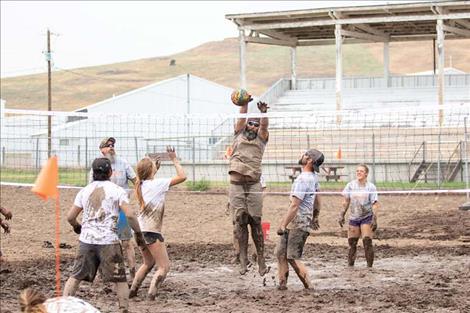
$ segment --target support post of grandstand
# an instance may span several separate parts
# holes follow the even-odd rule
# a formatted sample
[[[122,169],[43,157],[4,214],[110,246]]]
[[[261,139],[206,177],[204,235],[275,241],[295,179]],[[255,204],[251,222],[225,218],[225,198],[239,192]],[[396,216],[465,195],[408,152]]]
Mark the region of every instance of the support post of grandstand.
[[[444,101],[444,64],[445,60],[444,51],[444,39],[443,20],[438,18],[436,27],[437,37],[438,64],[438,104],[440,108],[442,108]],[[444,113],[442,109],[439,109],[439,125],[441,126],[443,122],[444,118]]]
[[[384,75],[385,87],[387,87],[387,89],[390,85],[390,81],[389,62],[389,42],[387,41],[385,41],[383,45],[383,57]]]
[[[437,181],[438,189],[440,189],[441,185],[441,129],[442,131],[441,127],[439,127],[438,140],[438,144],[437,163]]]
[[[239,31],[240,52],[240,88],[246,89],[246,61],[245,59],[246,49],[245,32],[242,28]]]
[[[337,125],[341,125],[341,114],[340,114],[342,107],[342,68],[342,39],[341,24],[335,24],[335,35],[336,57],[336,121]]]
[[[291,90],[296,90],[296,50],[298,48],[294,47],[292,47],[290,48],[291,56]]]

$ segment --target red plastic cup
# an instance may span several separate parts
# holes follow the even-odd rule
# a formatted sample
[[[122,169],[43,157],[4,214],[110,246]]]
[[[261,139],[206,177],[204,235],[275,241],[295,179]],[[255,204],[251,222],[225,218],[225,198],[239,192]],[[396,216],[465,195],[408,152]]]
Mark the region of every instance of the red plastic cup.
[[[263,235],[264,240],[269,239],[270,225],[270,223],[268,222],[263,222],[261,223]]]

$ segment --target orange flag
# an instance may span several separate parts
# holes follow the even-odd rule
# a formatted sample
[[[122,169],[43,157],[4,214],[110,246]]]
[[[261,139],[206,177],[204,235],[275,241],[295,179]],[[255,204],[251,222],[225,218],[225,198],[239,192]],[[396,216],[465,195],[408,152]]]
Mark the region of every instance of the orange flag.
[[[342,153],[341,146],[339,146],[338,151],[336,153],[336,158],[339,160],[343,159],[342,158]]]
[[[58,182],[58,165],[57,156],[53,156],[48,160],[46,164],[41,170],[37,178],[34,186],[31,190],[44,200],[48,200],[49,196],[51,198],[57,199],[59,193],[57,188]]]
[[[60,213],[58,185],[58,163],[57,156],[52,156],[47,162],[40,172],[32,189],[33,192],[46,201],[50,198],[55,198],[55,264],[56,295],[57,297],[61,296],[61,285],[60,254]]]

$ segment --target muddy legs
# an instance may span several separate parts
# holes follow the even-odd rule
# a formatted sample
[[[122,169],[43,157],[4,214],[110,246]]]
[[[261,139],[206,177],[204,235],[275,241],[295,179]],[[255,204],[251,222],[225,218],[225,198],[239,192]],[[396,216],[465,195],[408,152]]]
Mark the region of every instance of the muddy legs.
[[[356,259],[357,245],[359,238],[348,238],[349,247],[348,258],[348,265],[350,266],[354,266],[355,260]]]
[[[292,267],[303,284],[305,289],[310,289],[311,287],[311,283],[308,277],[308,273],[306,268],[304,264],[301,262],[297,260],[291,259],[287,260]]]
[[[374,259],[374,251],[372,243],[372,239],[369,237],[364,237],[363,240],[363,244],[365,252],[365,257],[367,262],[367,266],[370,267],[374,266],[373,265]]]
[[[269,270],[266,265],[265,261],[264,252],[264,241],[262,229],[261,224],[261,218],[259,218],[259,223],[256,222],[258,221],[254,221],[251,225],[252,238],[256,248],[257,254],[257,259],[259,270],[259,275],[264,276]]]
[[[235,226],[236,237],[238,241],[239,247],[240,272],[241,275],[244,275],[247,271],[248,259],[247,255],[248,245],[248,231],[247,224],[241,224],[237,223]]]

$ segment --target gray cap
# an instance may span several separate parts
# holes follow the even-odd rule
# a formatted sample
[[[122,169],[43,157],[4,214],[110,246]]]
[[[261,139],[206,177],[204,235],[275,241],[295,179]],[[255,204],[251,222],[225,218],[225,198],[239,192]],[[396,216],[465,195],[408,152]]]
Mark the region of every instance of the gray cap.
[[[112,142],[114,145],[116,141],[114,137],[107,137],[105,138],[101,141],[101,142],[99,146],[100,149],[106,147],[108,142]]]
[[[306,155],[313,160],[313,169],[317,172],[319,172],[320,168],[324,161],[324,157],[323,153],[315,149],[310,149],[306,151],[305,154]]]

